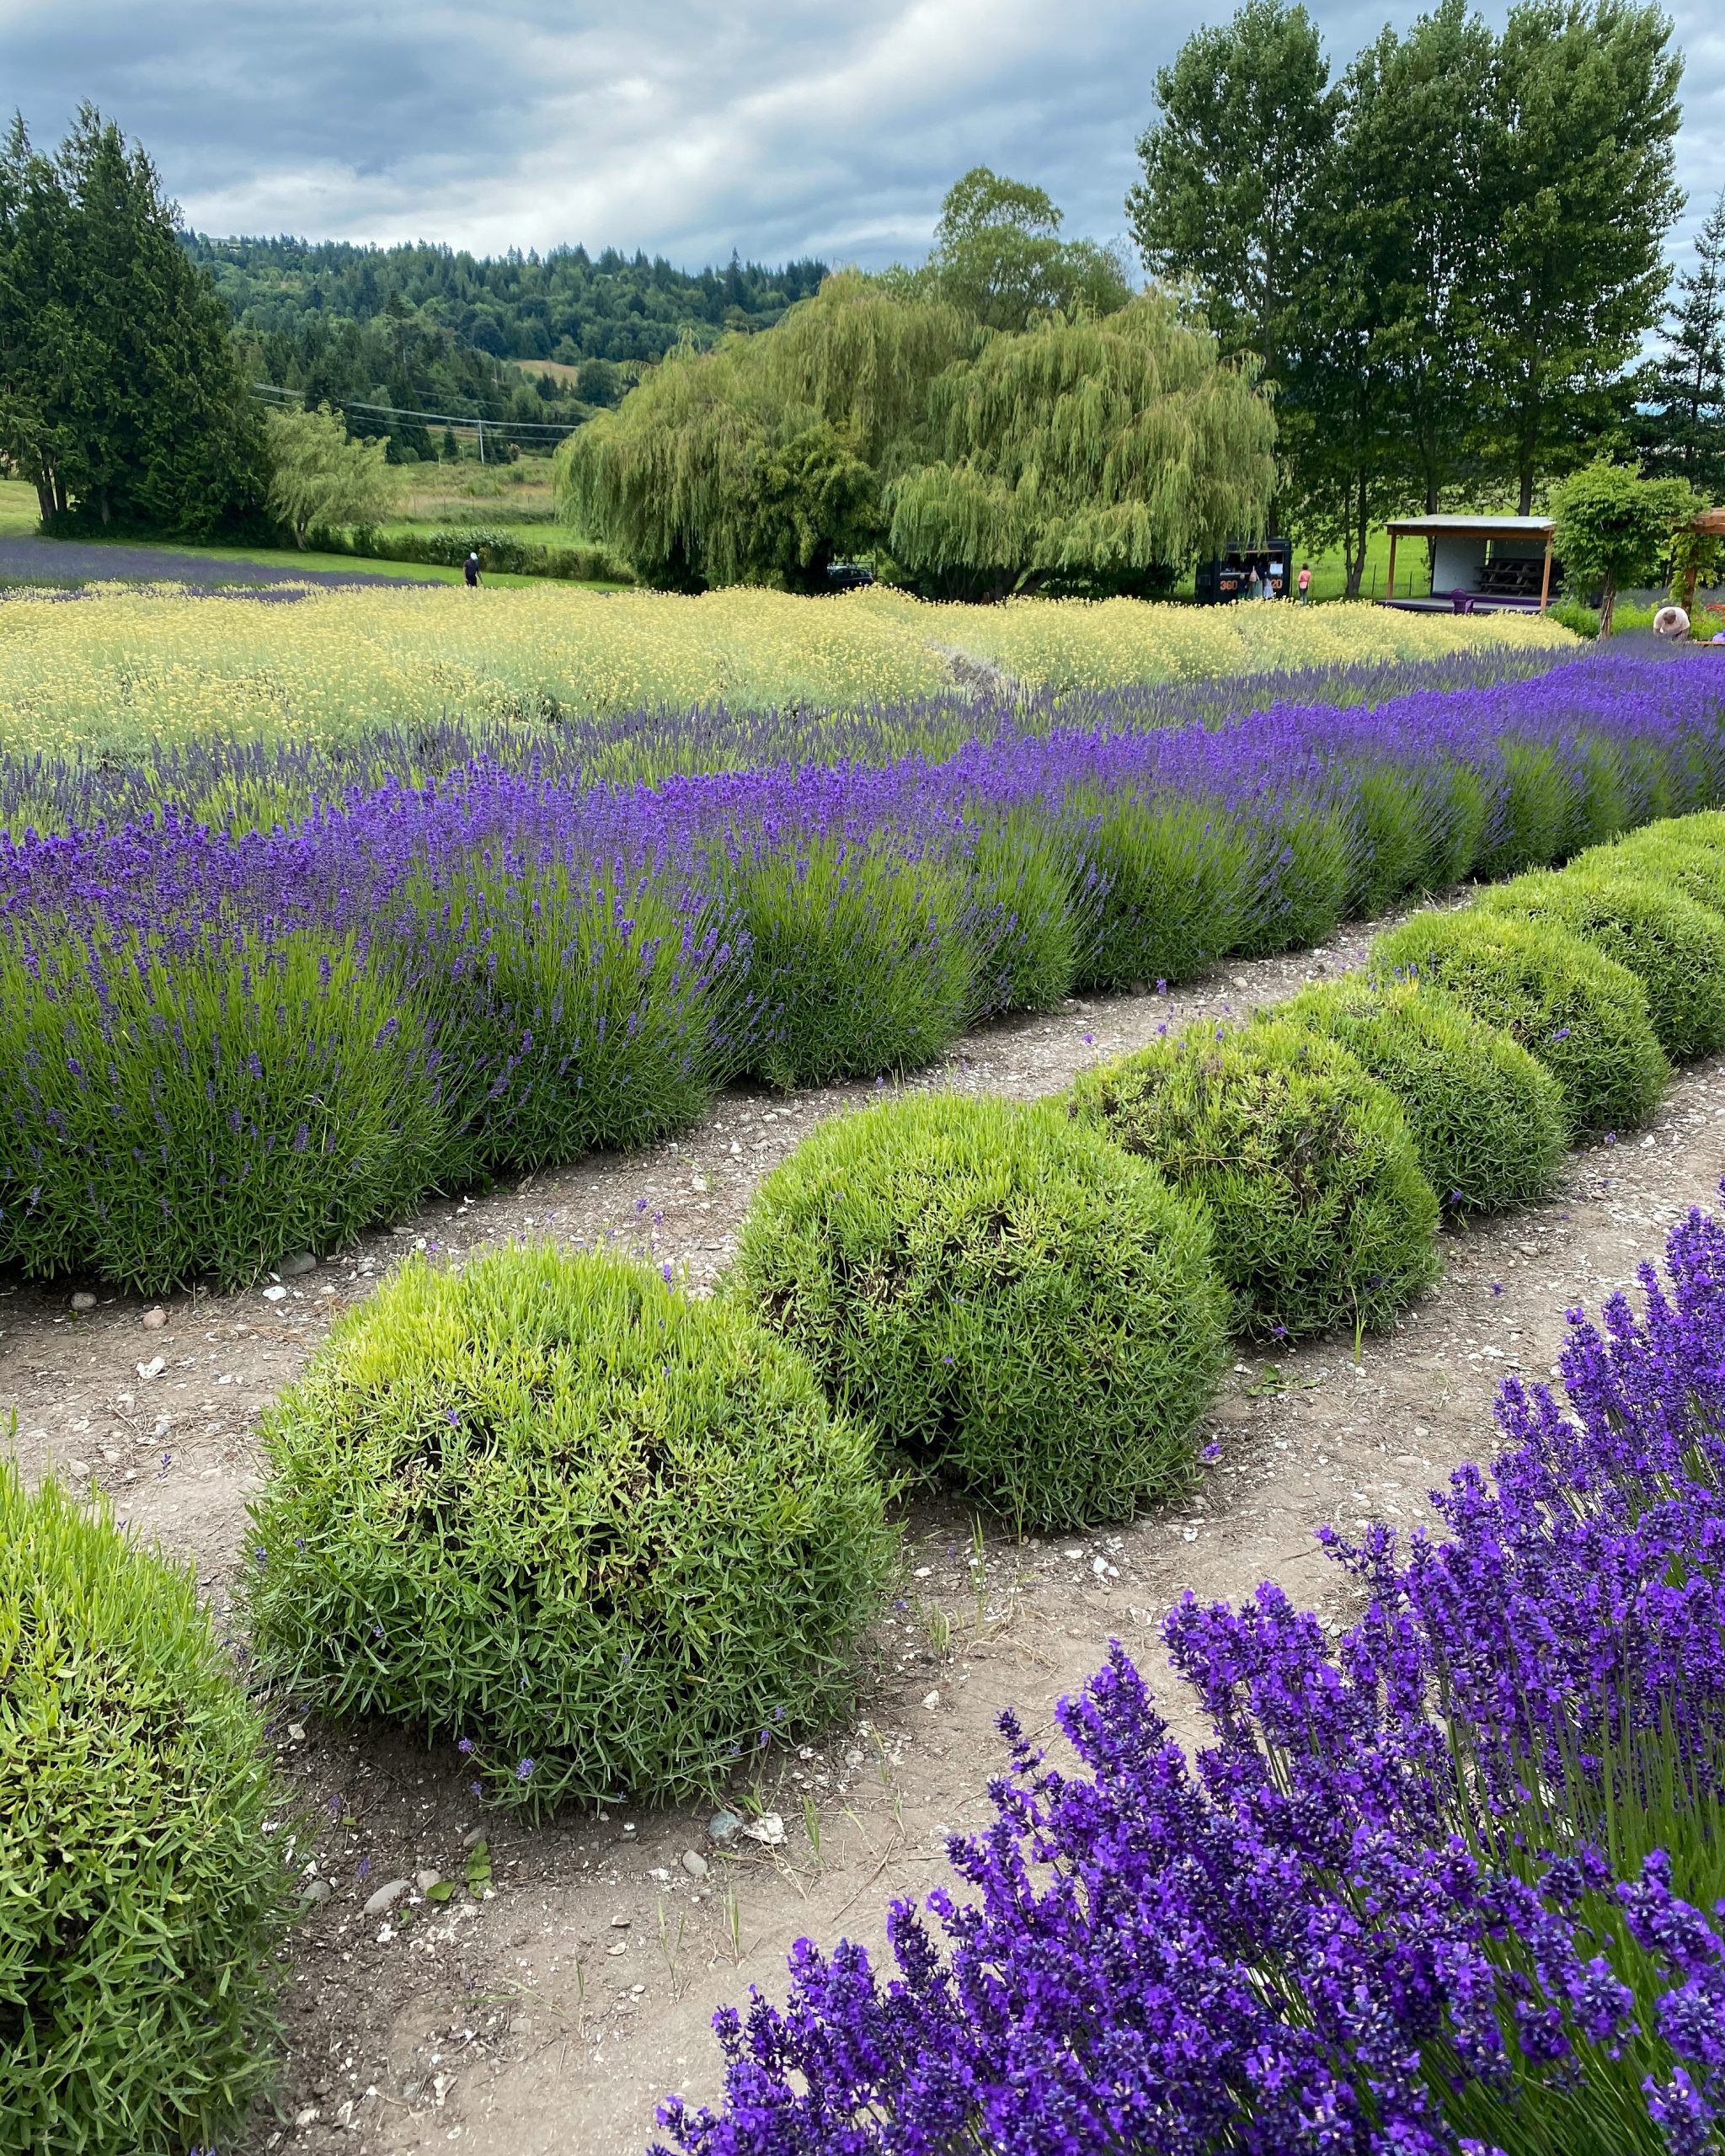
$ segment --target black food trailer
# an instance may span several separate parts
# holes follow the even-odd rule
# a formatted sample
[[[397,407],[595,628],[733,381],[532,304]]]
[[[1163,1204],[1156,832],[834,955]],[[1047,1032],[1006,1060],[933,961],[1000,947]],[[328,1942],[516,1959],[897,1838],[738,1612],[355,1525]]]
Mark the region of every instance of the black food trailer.
[[[1260,597],[1267,583],[1270,597],[1280,598],[1290,591],[1292,580],[1292,542],[1283,537],[1268,537],[1258,542],[1231,542],[1216,556],[1198,565],[1194,595],[1199,604],[1227,603],[1250,596],[1253,570],[1257,571]]]

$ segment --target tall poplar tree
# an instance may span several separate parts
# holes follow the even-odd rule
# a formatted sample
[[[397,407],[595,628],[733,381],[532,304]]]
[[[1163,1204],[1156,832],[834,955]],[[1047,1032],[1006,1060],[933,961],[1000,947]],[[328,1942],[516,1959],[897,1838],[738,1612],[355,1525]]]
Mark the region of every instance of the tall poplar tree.
[[[198,538],[245,530],[264,519],[267,470],[261,425],[246,396],[232,351],[227,309],[206,275],[193,267],[178,241],[176,216],[147,156],[87,105],[53,157],[35,151],[16,120],[0,152],[0,452],[35,485],[45,518]]]
[[[1587,462],[1602,433],[1622,414],[1628,400],[1626,371],[1658,315],[1669,275],[1663,244],[1682,202],[1673,176],[1681,60],[1670,48],[1671,23],[1658,7],[1625,0],[1522,0],[1510,10],[1498,49],[1479,200],[1494,236],[1482,357],[1490,398],[1486,424],[1498,467],[1516,488],[1520,514],[1529,514],[1539,478]]]
[[[1282,0],[1247,0],[1229,23],[1198,30],[1156,77],[1156,118],[1138,142],[1144,176],[1126,197],[1130,227],[1147,268],[1162,281],[1194,283],[1204,294],[1208,320],[1226,355],[1255,354],[1274,388],[1283,380],[1291,311],[1301,284],[1309,217],[1325,200],[1341,93],[1332,83],[1316,28],[1302,5],[1286,6]]]
[[[1651,475],[1683,477],[1715,504],[1725,504],[1725,189],[1696,236],[1693,264],[1680,280],[1678,302],[1667,318],[1664,350],[1645,376],[1637,431],[1644,467]]]

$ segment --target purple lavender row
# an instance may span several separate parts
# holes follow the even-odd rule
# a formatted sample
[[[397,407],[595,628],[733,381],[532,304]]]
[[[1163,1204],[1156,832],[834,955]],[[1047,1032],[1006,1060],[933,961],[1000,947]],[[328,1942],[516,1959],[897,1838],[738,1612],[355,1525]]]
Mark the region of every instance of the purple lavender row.
[[[1407,894],[1560,857],[1631,824],[1725,798],[1724,683],[1704,664],[1657,664],[1605,654],[1521,680],[1343,706],[1279,703],[1226,725],[1146,726],[1130,702],[1097,698],[1087,723],[992,733],[942,757],[795,764],[600,785],[479,756],[434,779],[351,785],[266,832],[216,824],[171,803],[126,821],[0,839],[0,1258],[37,1273],[83,1267],[152,1291],[203,1271],[240,1280],[291,1248],[325,1248],[435,1187],[670,1134],[740,1071],[789,1086],[926,1064],[977,1018],[1011,1007],[1049,1007],[1071,989],[1182,980],[1224,956],[1306,944]]]
[[[1696,1211],[1669,1238],[1664,1278],[1642,1267],[1643,1312],[1615,1294],[1599,1327],[1573,1310],[1561,1363],[1567,1404],[1544,1386],[1504,1385],[1497,1413],[1506,1448],[1491,1473],[1464,1466],[1435,1503],[1439,1532],[1328,1545],[1368,1588],[1368,1609],[1332,1652],[1316,1619],[1268,1586],[1241,1609],[1184,1602],[1167,1621],[1167,1644],[1215,1732],[1194,1771],[1120,1646],[1058,1717],[1084,1771],[1056,1771],[1004,1720],[1012,1769],[992,1785],[993,1825],[948,1849],[970,1897],[894,1906],[889,1974],[854,1945],[793,1951],[788,2002],[718,2015],[727,2087],[718,2112],[668,2103],[660,2119],[682,2156],[931,2156],[985,2148],[1010,2156],[1150,2148],[1174,2156],[1455,2156],[1482,2151],[1707,2156],[1725,2132],[1725,1225]]]

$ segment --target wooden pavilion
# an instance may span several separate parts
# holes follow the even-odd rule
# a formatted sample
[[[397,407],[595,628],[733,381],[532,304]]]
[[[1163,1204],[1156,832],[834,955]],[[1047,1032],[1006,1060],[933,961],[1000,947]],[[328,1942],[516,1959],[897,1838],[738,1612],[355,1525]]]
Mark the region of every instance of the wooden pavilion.
[[[1552,578],[1552,520],[1535,516],[1431,515],[1391,520],[1386,526],[1390,542],[1388,597],[1381,603],[1407,611],[1451,611],[1461,613],[1500,611],[1544,611],[1549,602]],[[1433,570],[1429,598],[1395,598],[1395,569],[1399,540],[1423,539],[1431,547]]]

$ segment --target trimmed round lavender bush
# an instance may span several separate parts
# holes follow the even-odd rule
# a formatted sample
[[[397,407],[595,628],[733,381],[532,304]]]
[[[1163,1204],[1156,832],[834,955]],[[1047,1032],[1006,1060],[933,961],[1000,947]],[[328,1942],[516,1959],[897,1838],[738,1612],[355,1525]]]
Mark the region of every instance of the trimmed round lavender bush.
[[[867,1433],[829,1409],[812,1373],[795,1352],[734,1306],[690,1299],[652,1271],[606,1254],[568,1253],[542,1244],[488,1253],[457,1273],[415,1259],[344,1319],[261,1430],[269,1479],[252,1508],[254,1556],[245,1583],[257,1652],[270,1675],[335,1718],[382,1715],[458,1747],[478,1792],[542,1813],[562,1801],[706,1790],[769,1742],[806,1735],[843,1709],[852,1694],[853,1651],[883,1593],[893,1552]]]
[[[1553,1074],[1562,1089],[1573,1136],[1632,1129],[1651,1117],[1671,1072],[1653,1027],[1645,990],[1630,971],[1566,930],[1475,907],[1459,913],[1422,915],[1375,939],[1373,963],[1380,972],[1434,982],[1480,1019],[1507,1032]]]
[[[295,1908],[292,1823],[270,1764],[262,1720],[214,1636],[192,1566],[174,1565],[117,1532],[105,1497],[88,1505],[51,1479],[29,1493],[13,1462],[0,1459],[0,2153],[111,2156],[238,2146],[248,2105],[273,2080],[280,1955]]]
[[[941,1094],[889,1102],[824,1124],[762,1183],[742,1230],[732,1291],[806,1354],[831,1397],[945,1485],[1028,1528],[1049,1529],[1118,1519],[1186,1486],[1193,1470],[1194,1434],[1225,1358],[1226,1300],[1210,1265],[1209,1227],[1150,1170],[1048,1109]]]
[[[697,891],[665,891],[646,873],[626,874],[616,862],[575,871],[563,862],[515,863],[467,859],[415,881],[404,908],[419,994],[433,1015],[441,1100],[449,1127],[441,1180],[454,1186],[489,1169],[523,1169],[575,1159],[591,1150],[638,1147],[685,1128],[705,1110],[725,1071],[724,1020],[735,1020],[731,925],[715,900]]]
[[[1216,803],[1128,792],[1087,801],[1081,795],[1067,802],[1065,814],[1087,816],[1078,829],[1086,873],[1100,892],[1096,930],[1080,960],[1078,985],[1111,991],[1138,983],[1187,980],[1242,941],[1252,917],[1257,878],[1252,836]]]
[[[1214,1225],[1215,1266],[1234,1295],[1236,1323],[1253,1337],[1294,1339],[1341,1326],[1376,1328],[1437,1275],[1437,1200],[1421,1169],[1414,1141],[1397,1099],[1342,1047],[1299,1026],[1268,1021],[1237,1031],[1202,1022],[1080,1076],[1067,1098],[1069,1113],[1158,1168],[1178,1193],[1205,1210]]]
[[[1671,887],[1716,915],[1725,918],[1725,816],[1701,815],[1662,822],[1614,843],[1587,851],[1571,865],[1594,873],[1629,876]]]
[[[937,858],[886,844],[768,836],[733,868],[739,911],[750,945],[750,992],[754,1009],[752,1068],[766,1082],[784,1090],[921,1066],[935,1059],[963,1027],[975,967],[964,886],[956,871]]]
[[[15,946],[0,951],[0,1259],[37,1276],[87,1267],[122,1288],[151,1294],[211,1274],[225,1288],[248,1282],[286,1254],[338,1247],[372,1221],[408,1211],[435,1178],[446,1129],[423,1017],[390,970],[345,941],[300,931],[275,939],[214,933],[188,948],[161,951],[115,938],[32,966]]]
[[[1645,990],[1651,1022],[1662,1049],[1675,1062],[1692,1059],[1725,1046],[1725,918],[1656,880],[1625,873],[1599,873],[1577,862],[1562,871],[1525,876],[1483,894],[1479,904],[1492,911],[1561,927],[1628,969]]]
[[[1444,1207],[1459,1213],[1490,1212],[1536,1203],[1553,1188],[1565,1155],[1568,1129],[1562,1091],[1555,1077],[1506,1033],[1477,1018],[1437,989],[1359,974],[1309,988],[1272,1012],[1274,1022],[1300,1026],[1344,1046],[1370,1075],[1395,1096],[1407,1119],[1423,1171]]]

